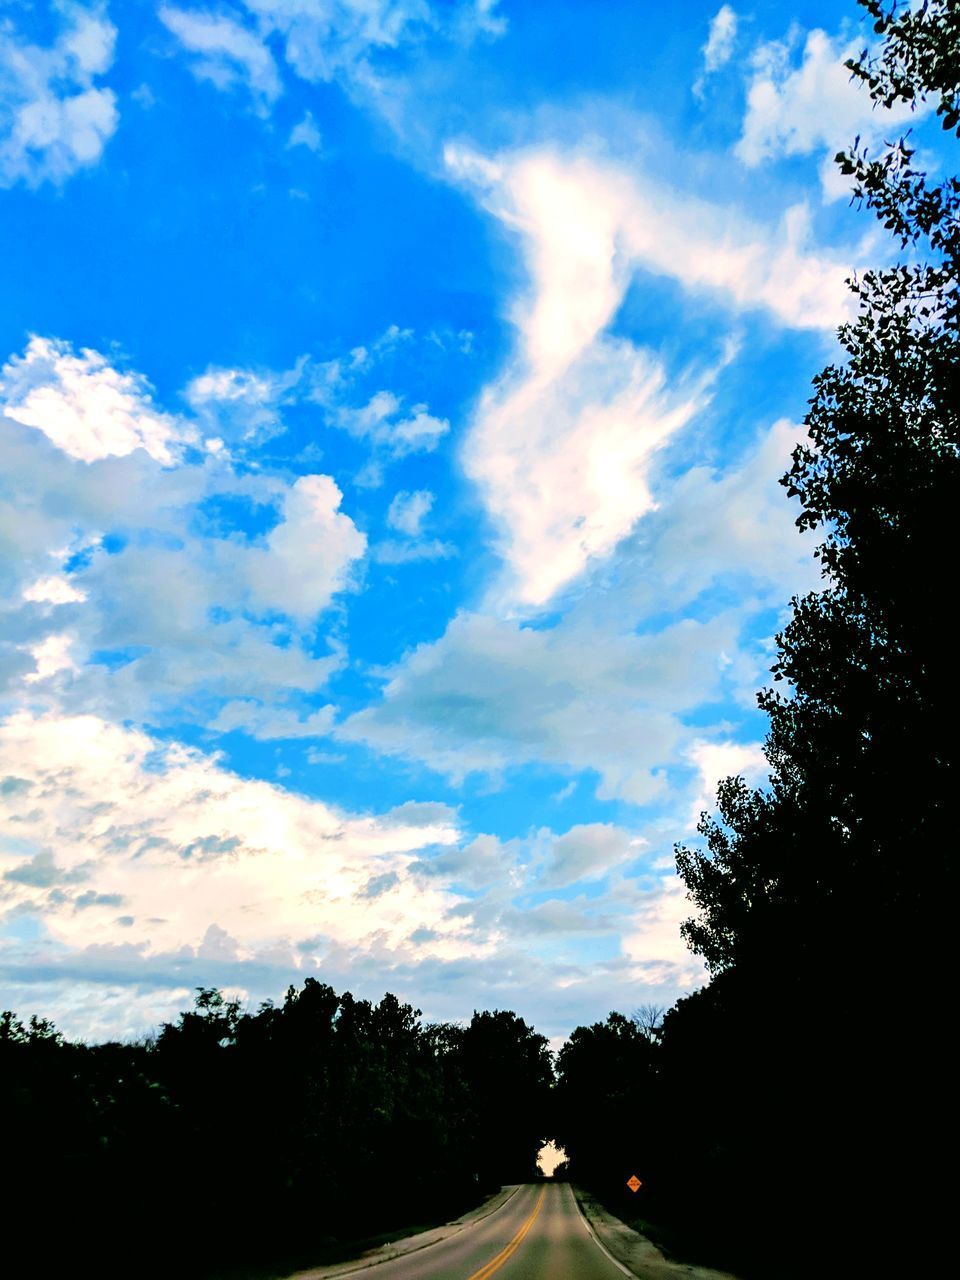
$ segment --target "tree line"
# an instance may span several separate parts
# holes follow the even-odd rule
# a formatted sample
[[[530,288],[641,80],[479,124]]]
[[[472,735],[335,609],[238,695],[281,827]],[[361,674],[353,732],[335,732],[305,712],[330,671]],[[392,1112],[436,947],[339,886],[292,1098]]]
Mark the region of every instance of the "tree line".
[[[194,1008],[140,1043],[90,1045],[65,1041],[45,1020],[0,1015],[0,1126],[11,1184],[4,1202],[7,1250],[23,1248],[44,1274],[62,1265],[95,1264],[98,1273],[204,1275],[261,1265],[281,1273],[336,1257],[359,1239],[452,1218],[502,1184],[533,1179],[552,1071],[546,1039],[509,1011],[477,1012],[467,1026],[423,1023],[418,1011],[389,994],[372,1004],[309,977],[300,989],[290,986],[282,1003],[246,1012],[216,989],[200,989]]]

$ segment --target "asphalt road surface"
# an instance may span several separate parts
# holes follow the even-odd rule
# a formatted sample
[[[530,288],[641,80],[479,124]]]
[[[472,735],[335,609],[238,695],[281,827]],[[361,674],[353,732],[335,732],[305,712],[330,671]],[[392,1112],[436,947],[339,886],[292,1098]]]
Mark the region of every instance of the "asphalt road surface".
[[[370,1280],[494,1280],[597,1280],[623,1280],[624,1273],[599,1248],[579,1212],[570,1186],[562,1182],[522,1186],[501,1208],[448,1239],[414,1253],[375,1266],[366,1273]]]

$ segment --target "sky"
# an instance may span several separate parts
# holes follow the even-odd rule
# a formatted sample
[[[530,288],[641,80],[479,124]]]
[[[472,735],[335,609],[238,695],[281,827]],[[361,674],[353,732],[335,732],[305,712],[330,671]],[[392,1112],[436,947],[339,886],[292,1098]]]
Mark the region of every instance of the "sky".
[[[853,1],[664,6],[628,0],[85,0],[0,0],[0,802],[0,1007],[51,1017],[70,1036],[136,1037],[189,1005],[195,987],[219,985],[253,1007],[311,975],[370,999],[390,990],[434,1020],[469,1018],[474,1009],[511,1007],[557,1043],[576,1025],[648,1003],[667,1006],[706,979],[678,932],[689,911],[673,856],[730,772],[762,784],[764,720],[756,705],[792,595],[818,585],[812,540],[780,485],[817,370],[837,355],[836,328],[851,311],[845,277],[889,253],[867,215],[854,209],[830,158],[858,134],[870,147],[922,120],[874,110],[842,65],[873,38]]]

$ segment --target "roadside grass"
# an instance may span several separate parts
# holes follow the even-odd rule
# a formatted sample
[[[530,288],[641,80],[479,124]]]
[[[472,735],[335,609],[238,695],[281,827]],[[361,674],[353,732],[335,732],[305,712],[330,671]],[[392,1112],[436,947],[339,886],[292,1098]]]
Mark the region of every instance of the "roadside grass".
[[[201,1280],[283,1280],[298,1272],[316,1268],[330,1267],[349,1262],[372,1250],[384,1247],[406,1238],[443,1226],[482,1203],[482,1199],[474,1203],[463,1205],[459,1211],[449,1210],[441,1216],[433,1217],[418,1223],[405,1224],[390,1231],[367,1236],[345,1239],[329,1236],[320,1236],[309,1247],[286,1253],[279,1250],[272,1259],[255,1262],[220,1266],[203,1272]]]
[[[736,1257],[719,1247],[716,1238],[697,1230],[696,1224],[686,1220],[677,1220],[665,1212],[660,1212],[655,1201],[631,1199],[627,1201],[620,1189],[586,1188],[598,1203],[632,1229],[650,1240],[669,1261],[684,1265],[694,1265],[725,1270],[739,1274],[746,1280],[751,1280],[752,1273],[742,1257]]]

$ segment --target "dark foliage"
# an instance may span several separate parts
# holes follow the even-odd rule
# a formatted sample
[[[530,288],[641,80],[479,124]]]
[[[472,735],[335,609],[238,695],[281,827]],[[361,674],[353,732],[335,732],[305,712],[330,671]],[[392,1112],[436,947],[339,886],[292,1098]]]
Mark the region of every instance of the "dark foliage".
[[[532,1177],[546,1125],[546,1099],[553,1073],[545,1040],[510,1012],[478,1013],[468,1026],[423,1026],[417,1011],[388,995],[374,1005],[309,978],[300,990],[290,987],[282,1004],[247,1014],[213,988],[201,990],[194,1006],[147,1044],[67,1044],[49,1024],[35,1019],[26,1027],[9,1014],[0,1016],[0,1112],[7,1168],[18,1174],[5,1202],[6,1220],[17,1225],[12,1249],[52,1273],[64,1265],[95,1267],[97,1275],[202,1275],[236,1266],[276,1265],[281,1271],[335,1257],[355,1239],[454,1216],[500,1182]]]
[[[608,1197],[620,1194],[628,1178],[635,1174],[648,1184],[657,1164],[654,1111],[655,1039],[636,1021],[612,1011],[604,1023],[576,1028],[557,1056],[557,1086],[554,1098],[556,1139],[565,1148],[573,1175]]]

